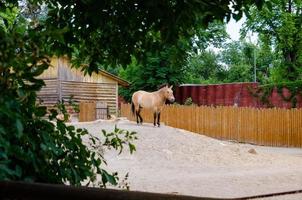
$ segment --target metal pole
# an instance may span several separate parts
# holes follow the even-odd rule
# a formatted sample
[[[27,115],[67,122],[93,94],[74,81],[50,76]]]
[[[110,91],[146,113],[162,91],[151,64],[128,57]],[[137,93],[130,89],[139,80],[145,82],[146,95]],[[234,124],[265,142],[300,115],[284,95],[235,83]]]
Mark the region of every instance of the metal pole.
[[[254,47],[254,82],[257,82],[256,71],[256,50]]]

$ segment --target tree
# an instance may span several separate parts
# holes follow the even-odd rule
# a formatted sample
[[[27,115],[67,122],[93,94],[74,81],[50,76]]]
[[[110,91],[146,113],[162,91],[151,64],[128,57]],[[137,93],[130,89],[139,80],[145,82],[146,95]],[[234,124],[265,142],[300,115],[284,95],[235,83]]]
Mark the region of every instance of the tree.
[[[176,47],[172,46],[166,48],[161,51],[148,53],[146,61],[142,63],[138,63],[136,59],[132,56],[132,62],[125,69],[121,68],[119,74],[119,76],[132,83],[129,88],[120,88],[120,93],[126,100],[130,101],[132,95],[135,91],[140,90],[153,91],[158,90],[161,85],[165,84],[176,85],[182,82],[184,77],[184,63],[185,59],[182,57],[186,57],[186,52],[180,49],[182,47]]]
[[[71,55],[75,49],[79,51],[74,56],[78,62],[86,61],[89,66],[86,70],[90,72],[97,70],[99,64],[109,65],[119,63],[123,65],[129,64],[131,56],[135,56],[139,61],[146,58],[146,53],[152,49],[160,50],[165,45],[171,45],[176,43],[181,38],[190,38],[196,34],[196,30],[202,25],[207,26],[208,23],[216,19],[222,20],[226,17],[228,20],[232,16],[237,19],[241,17],[242,13],[242,9],[249,6],[252,2],[245,0],[234,0],[231,8],[228,1],[221,1],[217,0],[209,2],[207,1],[184,1],[150,0],[145,1],[129,0],[123,2],[108,0],[103,1],[93,0],[86,1],[74,0],[70,1],[60,0],[46,0],[48,11],[47,19],[45,24],[48,30],[63,30],[61,39],[52,43],[52,50]],[[264,1],[256,1],[256,6],[261,6]],[[42,0],[33,0],[33,2],[42,3]],[[157,33],[158,35],[155,39],[153,33]]]
[[[219,56],[214,52],[210,50],[206,51],[202,51],[201,53],[191,55],[188,60],[186,70],[186,83],[216,83],[223,82],[225,78],[226,74],[226,70],[225,70],[223,65],[219,63]]]
[[[262,59],[259,48],[251,43],[244,41],[238,41],[236,42],[231,42],[225,45],[225,49],[221,51],[220,62],[225,64],[227,69],[226,74],[225,82],[249,82],[254,81],[254,64],[256,64],[257,72],[257,81],[263,81],[263,69],[259,66],[264,66],[261,62]],[[255,60],[255,56],[258,58]],[[253,62],[256,61],[256,63]]]
[[[207,28],[201,27],[196,29],[196,33],[193,38],[192,45],[192,49],[195,53],[199,53],[201,51],[205,51],[208,47],[222,48],[225,43],[226,40],[229,39],[229,35],[226,31],[226,24],[220,21],[216,20],[208,24]]]
[[[293,80],[301,79],[302,51],[301,52],[302,42],[302,22],[301,18],[302,14],[302,5],[300,1],[288,0],[278,0],[276,1],[271,1],[265,5],[261,11],[259,11],[254,7],[250,7],[248,14],[248,16],[243,33],[245,33],[249,30],[259,33],[260,39],[264,39],[276,50],[277,54],[282,53],[282,63],[284,70],[280,70],[284,72],[283,76],[288,80],[295,81]]]

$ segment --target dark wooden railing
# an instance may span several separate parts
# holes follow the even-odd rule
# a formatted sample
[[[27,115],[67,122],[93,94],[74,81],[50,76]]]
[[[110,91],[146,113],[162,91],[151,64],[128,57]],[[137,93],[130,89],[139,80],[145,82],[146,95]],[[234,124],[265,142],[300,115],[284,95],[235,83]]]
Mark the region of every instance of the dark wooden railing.
[[[198,197],[179,195],[164,194],[144,192],[132,191],[118,190],[97,188],[87,187],[77,187],[71,186],[50,184],[32,183],[18,182],[4,181],[0,181],[0,199],[4,199],[8,200],[12,199],[25,200],[32,200],[36,199],[43,200],[63,199],[82,200],[147,200],[215,200],[213,199],[221,200],[219,199],[240,200],[262,198],[274,196],[302,193],[302,190],[298,190],[285,192],[261,195],[247,197],[233,198],[218,198],[202,197]]]

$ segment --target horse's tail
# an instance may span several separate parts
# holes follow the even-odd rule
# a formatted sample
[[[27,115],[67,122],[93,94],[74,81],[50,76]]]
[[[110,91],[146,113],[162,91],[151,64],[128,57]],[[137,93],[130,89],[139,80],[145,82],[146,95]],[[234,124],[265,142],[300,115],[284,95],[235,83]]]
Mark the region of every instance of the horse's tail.
[[[133,101],[131,101],[131,111],[133,115],[134,117],[135,115],[135,107]]]

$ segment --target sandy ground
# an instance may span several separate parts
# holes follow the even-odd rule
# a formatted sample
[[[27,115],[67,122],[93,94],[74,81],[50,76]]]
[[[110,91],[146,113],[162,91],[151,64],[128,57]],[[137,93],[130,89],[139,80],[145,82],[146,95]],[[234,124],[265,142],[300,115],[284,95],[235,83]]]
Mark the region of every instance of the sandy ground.
[[[127,120],[121,120],[117,122],[101,122],[78,124],[77,126],[86,127],[93,135],[100,135],[101,129],[112,131],[116,123],[119,128],[136,131],[139,139],[135,142],[137,150],[132,156],[127,149],[120,155],[116,152],[112,150],[105,150],[105,157],[111,171],[117,171],[121,177],[129,172],[129,180],[130,190],[176,194],[209,197],[219,197],[226,198],[248,196],[299,189],[302,189],[302,149],[286,148],[277,148],[257,146],[246,144],[241,144],[218,140],[183,130],[170,127],[164,125],[159,128],[154,128],[153,125],[145,123],[144,125],[138,126],[134,123]],[[279,197],[264,199],[302,199],[302,194]],[[249,149],[254,149],[257,154],[249,153]]]

